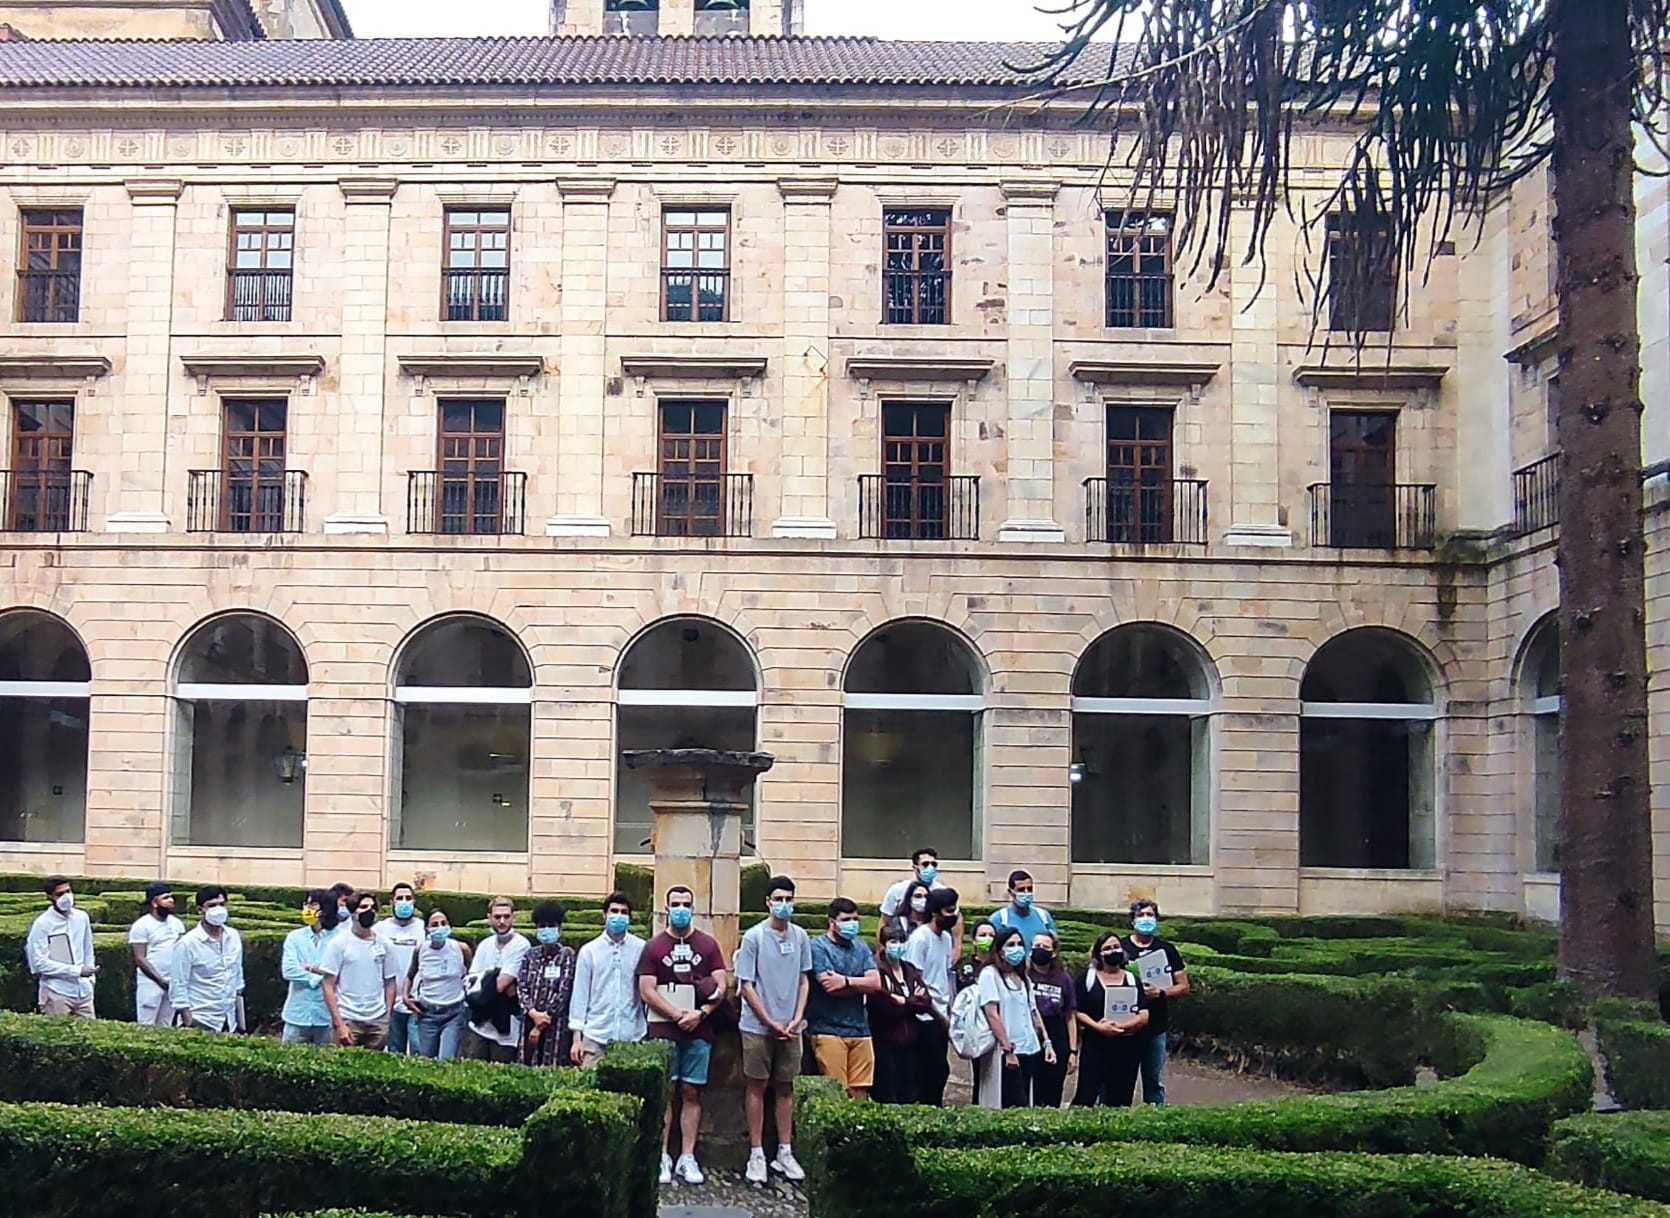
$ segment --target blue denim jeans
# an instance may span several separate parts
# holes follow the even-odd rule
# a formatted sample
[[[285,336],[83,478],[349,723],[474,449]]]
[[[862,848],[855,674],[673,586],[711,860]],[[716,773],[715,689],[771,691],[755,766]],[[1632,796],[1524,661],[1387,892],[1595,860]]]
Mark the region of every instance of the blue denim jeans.
[[[421,1056],[449,1060],[458,1057],[461,1036],[467,1024],[467,1012],[464,1002],[460,1002],[447,1006],[427,1006],[423,1012],[416,1016],[415,1033],[415,1052]]]
[[[1168,1034],[1162,1031],[1142,1040],[1140,1047],[1140,1069],[1142,1085],[1143,1101],[1148,1104],[1165,1105],[1165,1094],[1163,1076],[1168,1050]]]
[[[416,1039],[413,1033],[415,1025],[415,1017],[413,1013],[394,1010],[390,1012],[386,1051],[397,1054],[404,1055],[416,1049]]]

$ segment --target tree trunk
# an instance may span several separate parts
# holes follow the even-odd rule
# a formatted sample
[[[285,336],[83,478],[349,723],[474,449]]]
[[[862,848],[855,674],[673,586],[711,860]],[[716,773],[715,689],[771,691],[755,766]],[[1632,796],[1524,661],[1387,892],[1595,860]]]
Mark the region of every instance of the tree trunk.
[[[1561,803],[1559,821],[1562,924],[1560,972],[1587,994],[1656,998],[1646,665],[1640,426],[1641,413],[1631,98],[1629,0],[1555,0],[1551,14],[1555,46],[1552,84],[1554,199],[1561,327],[1556,419],[1560,481]]]

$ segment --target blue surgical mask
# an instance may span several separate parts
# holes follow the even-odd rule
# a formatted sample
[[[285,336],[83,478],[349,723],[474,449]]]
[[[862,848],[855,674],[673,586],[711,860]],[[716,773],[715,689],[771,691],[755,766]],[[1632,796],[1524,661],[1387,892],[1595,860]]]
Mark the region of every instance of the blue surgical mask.
[[[861,930],[860,920],[855,919],[839,920],[836,924],[838,932],[843,938],[849,941],[857,940]]]
[[[1025,910],[1030,909],[1033,903],[1034,896],[1034,892],[1018,892],[1013,895],[1013,903],[1018,909]]]
[[[688,928],[693,922],[693,909],[689,906],[678,906],[669,908],[668,915],[668,923],[672,928],[682,930]]]
[[[617,912],[607,914],[605,920],[605,926],[608,934],[617,938],[624,935],[629,927],[629,915]]]
[[[543,945],[555,945],[561,941],[561,927],[547,926],[536,928],[536,940]]]
[[[393,912],[395,917],[402,920],[411,918],[416,910],[414,901],[407,899],[400,899],[393,902]]]
[[[888,958],[895,960],[899,960],[903,959],[906,953],[906,943],[902,941],[891,941],[885,946],[885,951]]]
[[[792,918],[794,911],[794,904],[789,901],[777,901],[770,904],[771,916],[779,920],[786,921]]]
[[[1158,928],[1158,919],[1150,915],[1136,917],[1133,923],[1134,930],[1139,934],[1150,935],[1156,932]]]
[[[347,905],[339,903],[337,910],[338,918],[339,922],[346,922],[350,919],[351,911]]]
[[[1017,967],[1024,963],[1027,953],[1023,945],[1011,943],[1003,949],[1003,957],[1009,965]]]
[[[923,882],[931,884],[937,875],[937,865],[930,863],[921,865],[918,872],[919,877]]]
[[[429,928],[428,935],[432,943],[441,944],[445,942],[450,938],[452,932],[450,925],[441,925]]]

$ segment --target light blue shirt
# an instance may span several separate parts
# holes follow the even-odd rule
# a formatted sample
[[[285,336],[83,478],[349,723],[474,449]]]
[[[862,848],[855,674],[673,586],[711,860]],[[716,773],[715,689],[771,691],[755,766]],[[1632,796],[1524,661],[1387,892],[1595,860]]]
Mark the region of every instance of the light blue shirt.
[[[324,949],[333,936],[328,932],[318,933],[312,928],[304,926],[289,932],[284,942],[281,961],[281,975],[289,984],[289,992],[282,1011],[282,1019],[287,1024],[303,1027],[330,1027],[332,1023],[322,992],[323,976],[306,970],[305,965],[320,963]]]
[[[603,934],[583,945],[576,956],[570,1011],[570,1028],[590,1043],[601,1046],[642,1040],[647,1033],[646,1014],[640,994],[637,971],[646,941],[628,932],[618,943]]]
[[[1056,931],[1056,925],[1052,916],[1047,910],[1035,905],[1024,913],[1016,908],[1012,902],[995,912],[991,920],[995,926],[1004,930],[1017,929],[1022,933],[1026,948],[1030,951],[1035,936],[1040,933]]]

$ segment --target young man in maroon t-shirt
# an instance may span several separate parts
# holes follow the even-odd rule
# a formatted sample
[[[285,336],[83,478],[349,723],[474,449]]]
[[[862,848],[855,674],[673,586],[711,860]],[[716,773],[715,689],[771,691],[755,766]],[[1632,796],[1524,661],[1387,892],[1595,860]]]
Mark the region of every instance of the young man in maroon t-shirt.
[[[701,1120],[701,1089],[707,1084],[713,1036],[711,1018],[725,997],[727,983],[725,959],[715,938],[693,927],[694,895],[687,887],[675,886],[667,891],[667,930],[651,939],[643,951],[638,968],[639,986],[648,1014],[648,1036],[672,1041],[671,1079],[674,1084],[665,1119],[660,1183],[671,1184],[675,1169],[669,1150],[674,1109],[682,1099],[680,1122],[681,1148],[675,1170],[681,1182],[696,1185],[705,1181],[694,1154]]]

